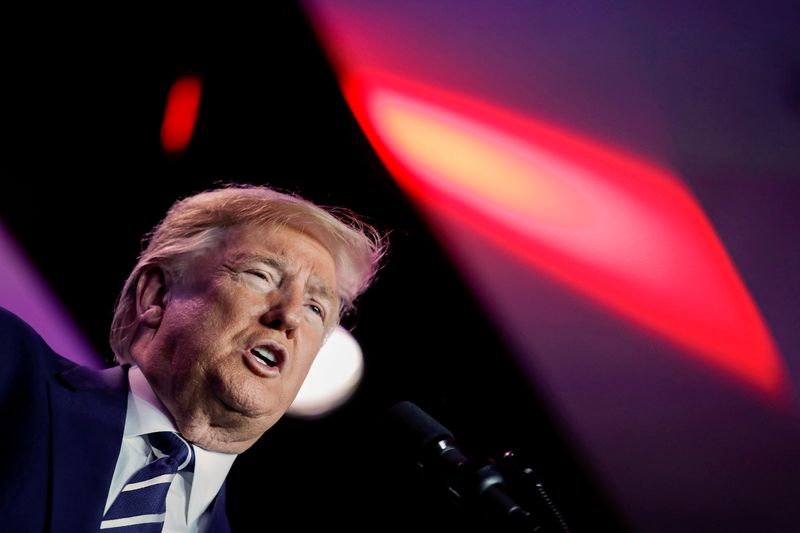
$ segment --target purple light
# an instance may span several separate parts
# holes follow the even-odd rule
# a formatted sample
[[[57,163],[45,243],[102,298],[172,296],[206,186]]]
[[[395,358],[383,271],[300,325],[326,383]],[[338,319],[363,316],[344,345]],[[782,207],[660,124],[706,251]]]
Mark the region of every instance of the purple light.
[[[100,368],[104,366],[100,358],[46,282],[39,274],[1,223],[0,225],[0,282],[0,306],[8,309],[19,316],[34,328],[54,350],[63,356],[87,367]]]

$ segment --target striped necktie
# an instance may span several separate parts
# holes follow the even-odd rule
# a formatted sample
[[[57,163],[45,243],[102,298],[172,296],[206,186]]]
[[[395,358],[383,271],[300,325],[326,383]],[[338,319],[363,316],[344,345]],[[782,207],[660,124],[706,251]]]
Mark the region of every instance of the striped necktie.
[[[159,432],[146,435],[156,459],[135,473],[129,480],[106,513],[100,526],[101,531],[108,529],[110,533],[153,533],[162,531],[166,514],[166,497],[171,483],[179,471],[193,472],[194,466],[194,454],[190,445],[175,433],[169,432]]]

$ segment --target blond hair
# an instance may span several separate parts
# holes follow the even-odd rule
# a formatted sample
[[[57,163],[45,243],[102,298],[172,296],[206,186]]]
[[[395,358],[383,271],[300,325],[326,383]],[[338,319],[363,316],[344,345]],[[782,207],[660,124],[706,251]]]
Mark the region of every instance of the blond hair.
[[[130,360],[130,348],[138,320],[136,308],[136,291],[139,278],[147,269],[158,266],[179,275],[196,256],[220,244],[226,231],[232,228],[250,224],[261,225],[286,226],[305,233],[319,241],[329,252],[334,260],[341,317],[353,309],[355,299],[367,288],[374,278],[386,249],[386,238],[347,209],[321,207],[296,195],[280,192],[265,186],[235,184],[203,192],[175,202],[164,218],[145,239],[146,246],[125,283],[116,304],[110,332],[110,344],[118,360]]]

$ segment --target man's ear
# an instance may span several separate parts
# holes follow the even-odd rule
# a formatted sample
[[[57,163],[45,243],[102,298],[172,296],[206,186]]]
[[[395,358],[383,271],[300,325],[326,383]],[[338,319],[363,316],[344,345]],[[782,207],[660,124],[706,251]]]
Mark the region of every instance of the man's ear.
[[[158,328],[162,320],[164,311],[168,301],[168,288],[169,280],[168,276],[162,268],[158,266],[152,266],[143,271],[139,277],[137,284],[136,294],[137,314],[141,319],[144,325],[154,329]]]

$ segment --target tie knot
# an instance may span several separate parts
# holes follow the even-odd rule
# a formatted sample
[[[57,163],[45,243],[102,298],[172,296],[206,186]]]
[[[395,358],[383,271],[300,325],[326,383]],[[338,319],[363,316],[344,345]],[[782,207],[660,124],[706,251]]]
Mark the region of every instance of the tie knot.
[[[190,444],[174,432],[157,432],[146,435],[157,458],[168,457],[176,463],[175,470],[185,470],[192,471],[194,464],[194,455]]]

